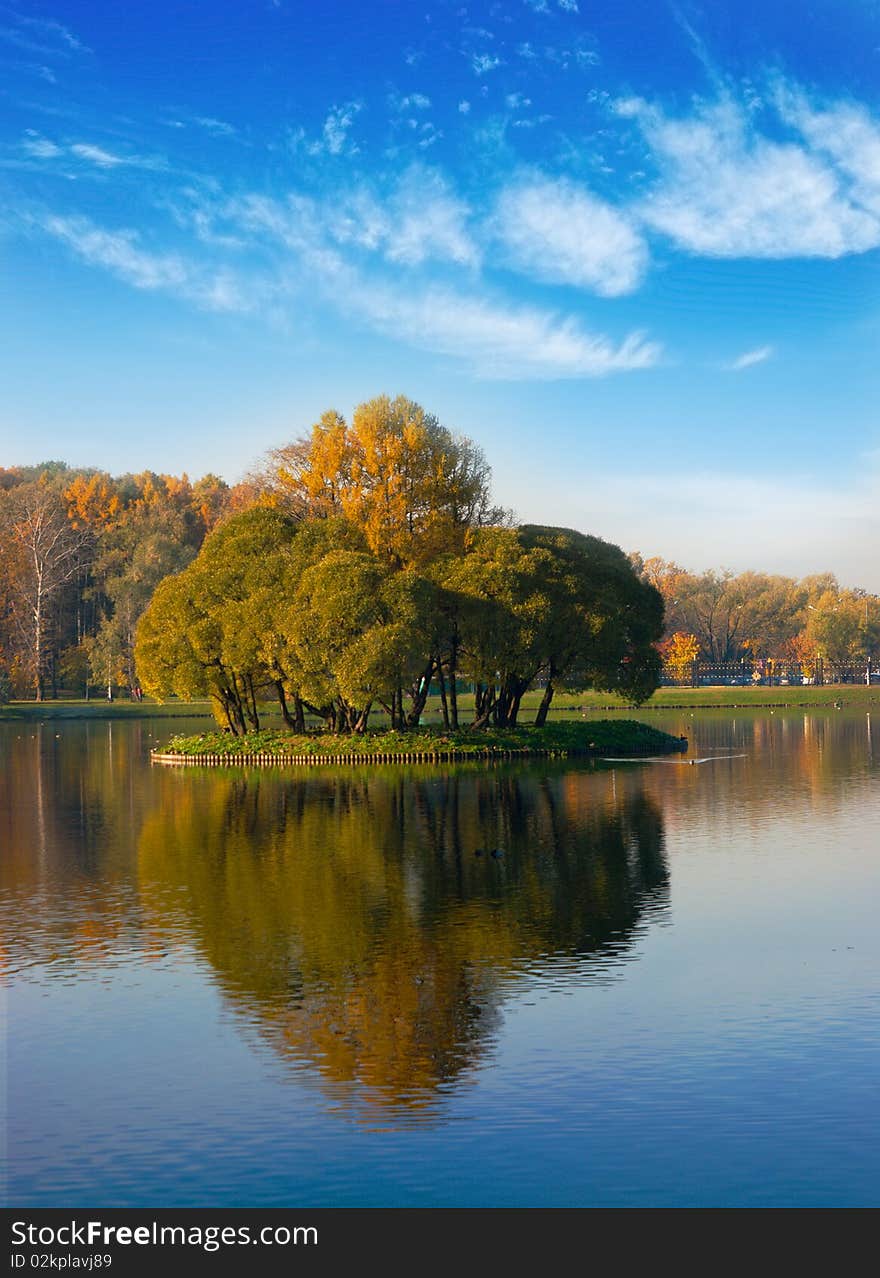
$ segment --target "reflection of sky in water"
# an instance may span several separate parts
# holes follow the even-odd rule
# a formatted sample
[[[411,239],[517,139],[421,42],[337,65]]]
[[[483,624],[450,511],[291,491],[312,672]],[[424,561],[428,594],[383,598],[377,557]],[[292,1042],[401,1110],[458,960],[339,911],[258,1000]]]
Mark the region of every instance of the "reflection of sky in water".
[[[13,1202],[312,1204],[874,1203],[877,1180],[877,1028],[878,770],[864,714],[663,717],[692,736],[692,757],[746,753],[699,767],[669,763],[589,769],[565,766],[461,775],[452,788],[426,773],[405,789],[374,776],[358,801],[371,811],[364,843],[320,782],[312,797],[333,829],[320,851],[296,845],[304,809],[292,806],[290,777],[245,785],[230,816],[229,776],[144,769],[142,724],[114,724],[111,763],[106,724],[74,725],[29,746],[4,724],[5,792],[1,795],[4,962],[10,972],[10,1146]],[[501,861],[473,857],[476,835],[506,849]],[[327,1025],[340,1020],[352,1050],[334,1055]],[[638,870],[637,831],[660,853]],[[410,1068],[420,1085],[389,1103]],[[199,846],[185,857],[185,831],[199,828]]]

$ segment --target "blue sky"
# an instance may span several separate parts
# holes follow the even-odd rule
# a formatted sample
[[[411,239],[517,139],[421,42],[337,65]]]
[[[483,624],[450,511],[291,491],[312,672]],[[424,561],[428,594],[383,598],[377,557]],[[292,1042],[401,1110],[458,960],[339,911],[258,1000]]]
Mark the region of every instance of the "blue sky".
[[[496,496],[527,521],[565,523],[691,567],[759,568],[801,574],[830,568],[846,583],[880,589],[880,376],[880,5],[874,0],[670,4],[649,0],[508,0],[504,3],[294,3],[290,0],[85,1],[0,6],[0,465],[61,458],[110,470],[215,471],[234,481],[269,447],[301,435],[326,407],[343,410],[379,392],[406,393],[482,444],[494,469]]]

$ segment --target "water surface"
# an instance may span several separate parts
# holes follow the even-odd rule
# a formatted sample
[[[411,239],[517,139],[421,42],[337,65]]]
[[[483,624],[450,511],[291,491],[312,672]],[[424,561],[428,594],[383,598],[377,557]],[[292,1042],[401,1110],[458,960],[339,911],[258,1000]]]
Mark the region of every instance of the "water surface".
[[[643,763],[534,762],[493,766],[267,770],[151,768],[147,750],[169,730],[163,720],[0,724],[0,922],[6,993],[8,1202],[27,1206],[878,1205],[880,1177],[877,1080],[880,863],[880,742],[865,711],[747,713],[651,713],[650,721],[691,738],[690,756]]]

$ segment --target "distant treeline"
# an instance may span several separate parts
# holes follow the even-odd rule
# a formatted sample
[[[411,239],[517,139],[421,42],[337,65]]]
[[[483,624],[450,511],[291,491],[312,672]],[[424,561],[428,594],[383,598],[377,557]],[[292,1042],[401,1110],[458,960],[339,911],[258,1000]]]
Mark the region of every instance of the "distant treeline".
[[[489,579],[526,571],[509,546],[513,520],[490,502],[488,465],[473,442],[454,436],[410,401],[381,399],[360,406],[350,427],[335,413],[326,414],[308,437],[275,452],[243,482],[233,487],[211,473],[196,480],[150,472],[117,476],[56,462],[0,470],[0,698],[53,697],[61,693],[114,695],[122,689],[137,697],[144,677],[135,664],[136,629],[160,582],[194,564],[209,533],[255,506],[275,511],[283,521],[273,526],[289,544],[297,525],[330,518],[338,521],[336,535],[310,533],[328,553],[349,555],[337,568],[352,572],[356,554],[372,554],[383,571],[358,583],[359,589],[387,592],[389,615],[404,604],[392,602],[403,569],[439,584],[446,569],[476,592],[489,589]],[[760,573],[689,572],[672,563],[630,555],[634,575],[661,593],[665,607],[664,631],[657,645],[665,661],[734,661],[744,656],[810,663],[818,654],[835,663],[880,657],[880,599],[862,590],[843,589],[829,573],[798,579]],[[531,569],[541,572],[536,529],[518,543],[534,557]],[[461,671],[462,661],[431,658],[435,675]],[[605,545],[592,537],[579,545],[578,555]],[[562,594],[546,606],[560,615],[566,585],[560,578]]]
[[[818,658],[840,666],[880,657],[880,598],[863,590],[842,588],[832,573],[822,573],[799,579],[750,571],[738,574],[715,571],[694,574],[671,562],[635,554],[630,557],[641,576],[660,590],[665,606],[664,638],[660,646],[665,663],[684,668],[691,662],[728,663],[745,658],[765,662],[769,660],[802,666],[807,673]]]
[[[94,469],[72,469],[60,461],[35,466],[0,469],[0,696],[52,698],[62,689],[85,694],[90,689],[138,688],[133,652],[135,628],[159,581],[181,570],[198,552],[208,532],[236,508],[256,500],[248,484],[233,488],[212,474],[197,480],[148,472],[114,477]]]

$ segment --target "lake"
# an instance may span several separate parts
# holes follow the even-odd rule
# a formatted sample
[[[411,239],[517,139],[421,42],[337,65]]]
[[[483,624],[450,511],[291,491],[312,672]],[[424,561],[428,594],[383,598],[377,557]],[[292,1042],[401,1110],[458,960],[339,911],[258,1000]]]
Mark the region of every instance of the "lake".
[[[200,731],[205,721],[74,721],[0,724],[0,954],[6,991],[8,1204],[34,1206],[876,1206],[880,1197],[880,983],[880,714],[827,711],[647,713],[646,720],[691,739],[688,756],[636,762],[541,761],[490,766],[220,770],[150,766],[148,750],[174,731]]]

